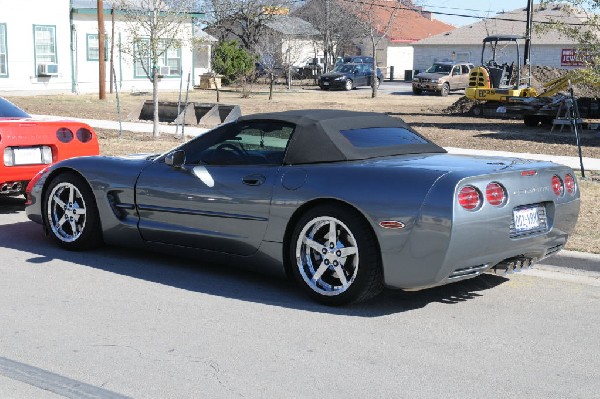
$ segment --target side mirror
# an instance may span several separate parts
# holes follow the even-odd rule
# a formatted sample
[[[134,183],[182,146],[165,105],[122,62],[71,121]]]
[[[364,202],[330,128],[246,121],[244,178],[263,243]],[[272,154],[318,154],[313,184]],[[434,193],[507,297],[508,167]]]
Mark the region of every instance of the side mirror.
[[[166,164],[175,168],[182,168],[185,163],[186,159],[185,151],[181,150],[178,150],[171,153],[166,156],[165,161]]]

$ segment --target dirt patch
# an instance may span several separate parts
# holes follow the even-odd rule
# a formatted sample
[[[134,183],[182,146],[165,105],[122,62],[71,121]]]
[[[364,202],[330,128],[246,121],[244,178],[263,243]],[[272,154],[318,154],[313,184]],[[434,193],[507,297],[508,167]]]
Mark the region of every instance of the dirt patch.
[[[441,111],[446,114],[456,114],[461,115],[470,114],[473,107],[477,102],[470,99],[464,96],[456,101],[448,107],[445,108]]]

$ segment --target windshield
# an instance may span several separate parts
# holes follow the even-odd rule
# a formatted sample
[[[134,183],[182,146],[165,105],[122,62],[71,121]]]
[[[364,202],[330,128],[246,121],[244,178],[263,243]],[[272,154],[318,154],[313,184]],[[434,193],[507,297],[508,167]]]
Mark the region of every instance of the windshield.
[[[353,72],[356,67],[355,65],[347,64],[342,64],[337,66],[336,66],[333,71],[336,72],[349,73]]]
[[[433,64],[433,65],[425,71],[428,73],[450,73],[452,67],[451,65],[443,64]]]

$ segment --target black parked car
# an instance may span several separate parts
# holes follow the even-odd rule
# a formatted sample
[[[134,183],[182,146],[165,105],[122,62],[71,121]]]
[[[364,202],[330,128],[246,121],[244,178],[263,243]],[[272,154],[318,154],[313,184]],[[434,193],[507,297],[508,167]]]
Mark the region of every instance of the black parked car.
[[[347,64],[340,64],[331,72],[321,75],[319,79],[319,85],[322,90],[327,90],[331,88],[343,88],[347,91],[360,86],[372,86],[372,80],[373,70],[370,64],[349,63]],[[375,83],[378,88],[383,78],[383,76],[380,69],[377,67],[377,80]]]

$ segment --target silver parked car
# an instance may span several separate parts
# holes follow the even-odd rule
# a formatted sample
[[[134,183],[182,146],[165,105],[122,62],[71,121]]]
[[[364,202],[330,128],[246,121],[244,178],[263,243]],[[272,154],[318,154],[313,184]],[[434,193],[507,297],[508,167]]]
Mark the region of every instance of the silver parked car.
[[[452,91],[466,89],[469,81],[469,74],[474,65],[470,63],[459,63],[447,61],[442,61],[435,63],[425,71],[418,74],[413,78],[412,85],[413,94],[418,95],[424,92],[433,92],[445,97]]]
[[[246,116],[214,129],[162,155],[129,157],[80,157],[57,163],[39,174],[28,187],[27,216],[42,225],[55,242],[66,249],[77,250],[95,247],[103,243],[166,251],[208,261],[227,262],[257,270],[292,275],[314,299],[333,306],[372,298],[385,287],[416,290],[471,278],[493,268],[518,268],[527,266],[562,249],[575,225],[579,210],[579,191],[573,170],[558,164],[510,158],[451,155],[413,130],[400,119],[376,113],[324,110],[304,110]]]

